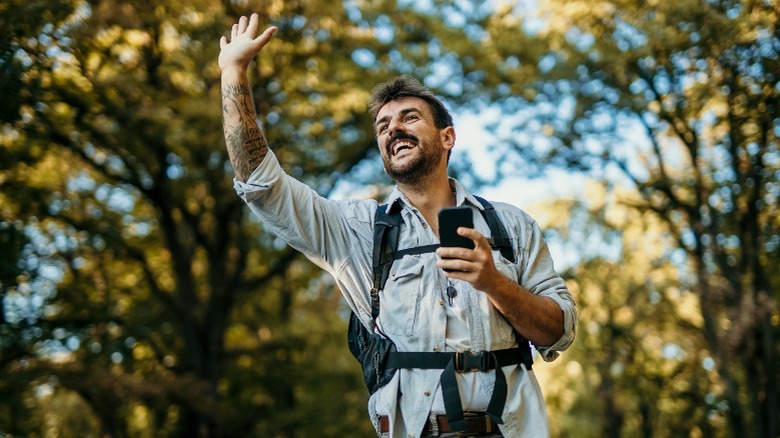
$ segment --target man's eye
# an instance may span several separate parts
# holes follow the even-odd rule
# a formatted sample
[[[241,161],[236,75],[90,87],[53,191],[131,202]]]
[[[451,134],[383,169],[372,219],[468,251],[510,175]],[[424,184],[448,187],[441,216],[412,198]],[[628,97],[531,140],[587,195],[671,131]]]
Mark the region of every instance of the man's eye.
[[[382,125],[378,128],[378,132],[380,133],[384,132],[387,128],[387,125]]]
[[[413,121],[417,119],[417,116],[415,115],[410,115],[406,117],[405,121]]]

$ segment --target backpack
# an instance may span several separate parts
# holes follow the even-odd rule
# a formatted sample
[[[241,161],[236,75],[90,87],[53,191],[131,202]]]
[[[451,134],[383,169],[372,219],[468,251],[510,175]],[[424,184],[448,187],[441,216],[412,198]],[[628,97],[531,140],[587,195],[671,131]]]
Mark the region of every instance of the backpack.
[[[443,369],[441,383],[448,420],[455,431],[465,426],[460,398],[454,372],[468,370],[496,370],[496,383],[487,414],[498,424],[502,424],[501,415],[506,399],[506,381],[500,366],[523,363],[529,371],[533,362],[530,343],[515,331],[518,348],[483,353],[479,356],[470,354],[422,352],[398,352],[393,342],[386,337],[365,328],[356,314],[352,311],[347,336],[349,350],[360,364],[368,391],[372,394],[389,382],[399,368]],[[388,278],[393,262],[407,255],[421,254],[435,251],[440,245],[430,245],[398,250],[401,220],[400,208],[395,204],[388,213],[386,204],[378,206],[375,215],[372,258],[372,288],[370,292],[372,319],[375,326],[380,310],[380,293]],[[515,262],[514,250],[505,228],[492,204],[480,197],[476,197],[485,210],[480,210],[490,229],[491,235],[488,239],[493,249],[498,249],[506,259]]]

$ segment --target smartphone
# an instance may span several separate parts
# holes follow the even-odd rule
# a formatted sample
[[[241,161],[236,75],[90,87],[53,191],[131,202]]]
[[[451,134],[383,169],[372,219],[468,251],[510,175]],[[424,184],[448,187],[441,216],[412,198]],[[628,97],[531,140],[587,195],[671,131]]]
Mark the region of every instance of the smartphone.
[[[458,207],[449,207],[441,209],[438,214],[440,242],[442,247],[461,247],[471,249],[475,247],[474,242],[470,239],[457,234],[458,227],[474,228],[472,208],[465,206]]]

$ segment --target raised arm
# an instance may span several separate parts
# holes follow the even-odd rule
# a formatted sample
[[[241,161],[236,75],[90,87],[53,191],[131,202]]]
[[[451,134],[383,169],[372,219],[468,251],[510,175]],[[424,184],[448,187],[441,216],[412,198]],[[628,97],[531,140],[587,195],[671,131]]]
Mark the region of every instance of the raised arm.
[[[221,51],[217,62],[221,68],[222,90],[223,128],[228,154],[238,181],[246,182],[253,171],[262,162],[268,151],[268,145],[264,135],[257,121],[247,74],[247,69],[251,61],[270,40],[277,29],[271,26],[258,36],[259,19],[257,14],[252,14],[250,18],[243,16],[232,27],[229,41],[224,35],[220,40]]]

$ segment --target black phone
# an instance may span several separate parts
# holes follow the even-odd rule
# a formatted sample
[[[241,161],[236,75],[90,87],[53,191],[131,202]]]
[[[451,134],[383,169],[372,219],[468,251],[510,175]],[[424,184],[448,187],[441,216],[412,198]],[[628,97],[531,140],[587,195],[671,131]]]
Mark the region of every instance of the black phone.
[[[458,207],[449,207],[441,209],[438,214],[440,243],[442,247],[461,247],[471,249],[475,247],[474,242],[470,239],[457,234],[458,227],[474,228],[472,208],[465,206]]]

